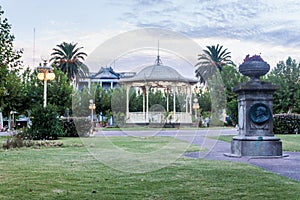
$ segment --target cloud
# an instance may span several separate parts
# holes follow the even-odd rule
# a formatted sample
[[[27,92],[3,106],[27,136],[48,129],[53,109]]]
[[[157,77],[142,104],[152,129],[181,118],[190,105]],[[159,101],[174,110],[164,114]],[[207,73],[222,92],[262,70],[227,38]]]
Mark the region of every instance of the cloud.
[[[162,28],[166,28],[187,34],[189,36],[197,38],[206,37],[223,37],[256,42],[257,41],[279,45],[284,45],[294,47],[298,46],[300,42],[297,38],[300,38],[300,26],[298,10],[300,7],[300,2],[294,1],[271,1],[267,0],[241,1],[234,0],[224,1],[212,1],[208,0],[190,1],[187,2],[182,0],[174,1],[147,1],[141,0],[134,3],[129,3],[131,9],[127,9],[123,16],[125,20],[141,28],[149,27]]]

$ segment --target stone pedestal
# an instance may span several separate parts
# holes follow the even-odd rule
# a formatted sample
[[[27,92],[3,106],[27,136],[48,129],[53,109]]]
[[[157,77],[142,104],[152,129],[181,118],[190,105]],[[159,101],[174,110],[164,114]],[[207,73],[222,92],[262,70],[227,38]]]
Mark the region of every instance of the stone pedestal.
[[[277,87],[268,82],[264,82],[256,79],[257,80],[252,80],[244,84],[238,86],[234,88],[234,92],[238,94],[239,132],[237,136],[233,137],[231,144],[231,156],[235,156],[239,157],[244,156],[263,156],[278,157],[282,156],[282,144],[279,138],[274,137],[273,130],[273,94],[277,88]]]

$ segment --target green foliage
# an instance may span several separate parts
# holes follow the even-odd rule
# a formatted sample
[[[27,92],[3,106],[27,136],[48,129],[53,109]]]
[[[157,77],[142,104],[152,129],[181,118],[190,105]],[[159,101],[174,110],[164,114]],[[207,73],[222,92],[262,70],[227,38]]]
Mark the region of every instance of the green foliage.
[[[135,88],[130,88],[129,101],[129,108],[130,112],[142,112],[143,108],[143,94],[137,93]]]
[[[217,71],[221,72],[223,68],[226,64],[228,64],[232,65],[233,63],[231,60],[230,52],[226,51],[228,50],[227,48],[223,50],[223,46],[218,44],[215,46],[207,46],[207,50],[203,50],[204,54],[199,54],[198,57],[199,62],[195,66],[198,67],[195,72],[197,77],[199,78],[200,83],[205,83],[208,81],[207,80],[211,79],[214,74],[216,74]]]
[[[274,134],[299,134],[300,128],[300,115],[298,114],[275,114],[274,117],[274,129],[273,127]]]
[[[289,113],[287,112],[296,113],[300,113],[300,83],[299,79],[300,75],[300,64],[297,64],[296,61],[289,57],[286,62],[280,61],[274,69],[268,74],[267,80],[280,87],[274,94],[274,108],[273,106],[274,113]]]
[[[199,107],[200,105],[201,112],[210,112],[211,110],[211,101],[210,94],[208,90],[203,88],[200,88],[197,92],[195,97],[198,99]]]
[[[81,62],[86,58],[84,57],[88,55],[85,53],[80,51],[83,47],[76,48],[77,44],[63,42],[63,43],[57,45],[57,48],[53,48],[53,53],[50,55],[52,56],[50,60],[51,61],[53,60],[55,65],[68,76],[69,80],[72,81],[75,79],[78,81],[78,77],[83,77],[87,75],[89,70],[87,66]]]
[[[115,88],[112,94],[111,102],[111,106],[113,113],[126,113],[126,89],[123,87],[119,87],[121,88]]]
[[[4,113],[8,113],[13,110],[16,110],[21,107],[22,102],[21,99],[23,94],[22,93],[21,81],[18,76],[18,72],[22,63],[20,59],[21,57],[22,51],[15,51],[13,47],[13,42],[15,38],[10,32],[12,26],[9,24],[7,19],[3,17],[4,12],[0,5],[0,108]]]
[[[96,113],[98,114],[102,113],[103,116],[105,116],[111,112],[112,111],[111,106],[111,99],[113,90],[112,89],[106,90],[104,88],[103,89],[99,83],[96,88],[95,95]]]
[[[93,102],[95,102],[94,100],[95,96],[93,92],[94,92],[94,88],[90,88],[92,89],[90,90],[86,87],[84,87],[82,91],[77,90],[76,92],[75,90],[72,96],[72,116],[77,117],[85,117],[89,116],[91,112],[89,109],[90,101],[92,98]]]
[[[54,67],[53,71],[55,74],[55,79],[51,81],[47,81],[47,104],[51,104],[56,106],[59,116],[65,115],[66,110],[70,110],[72,105],[72,96],[73,88],[70,84],[66,75],[62,72]],[[22,93],[24,94],[23,107],[24,110],[29,110],[36,105],[40,105],[43,104],[44,82],[37,79],[37,72],[31,70],[28,68],[23,72],[22,77],[23,89]]]
[[[166,108],[167,102],[166,104],[166,99],[163,94],[160,90],[156,91],[154,91],[153,89],[149,91],[149,109],[151,110],[152,107],[157,107],[157,105],[161,105],[159,106],[162,107],[166,110],[167,110]],[[170,93],[169,100],[169,110],[173,110],[173,93]]]
[[[57,107],[53,105],[49,104],[48,104],[46,108],[43,108],[42,105],[38,105],[33,109],[31,114],[32,120],[32,126],[28,129],[28,133],[31,138],[34,139],[57,139],[57,137],[63,135],[63,132],[57,111]]]
[[[65,114],[66,110],[72,109],[71,108],[72,104],[72,100],[73,86],[69,84],[68,78],[63,72],[54,67],[53,70],[55,74],[55,79],[52,81],[48,81],[47,84],[48,84],[47,89],[48,94],[47,95],[47,103],[54,105],[57,107],[57,111],[60,116],[66,115]],[[42,82],[41,80],[40,83]]]
[[[224,66],[222,71],[221,74],[223,83],[225,88],[226,96],[226,111],[227,115],[229,115],[231,120],[234,121],[231,123],[236,124],[238,121],[238,107],[237,94],[233,92],[233,88],[243,83],[248,81],[248,78],[240,74],[235,66],[231,66],[227,65],[225,66]]]
[[[61,119],[62,126],[63,130],[63,136],[66,137],[78,137],[78,134],[75,123],[73,119]]]
[[[224,117],[224,111],[226,107],[226,95],[225,90],[221,76],[219,72],[217,72],[208,82],[208,88],[210,93],[211,101],[211,120],[210,124],[213,125],[223,125],[223,123],[222,121]]]
[[[2,111],[5,113],[9,113],[11,111],[19,111],[23,110],[23,105],[24,95],[23,88],[20,77],[19,77],[17,72],[16,71],[12,71],[0,77],[3,78],[6,80],[0,80],[0,84],[4,89],[2,95],[0,95],[0,107],[2,107]],[[0,70],[0,73],[4,71]]]
[[[8,22],[7,18],[3,18],[4,10],[3,12],[1,5],[0,8],[0,69],[4,68],[8,68],[10,69],[14,68],[18,68],[22,62],[20,60],[22,52],[22,50],[20,51],[15,51],[13,47],[13,42],[15,38],[10,32],[11,28],[11,26]],[[3,79],[2,75],[0,79]]]
[[[34,145],[34,142],[32,140],[28,139],[24,133],[20,132],[21,133],[13,133],[13,135],[7,139],[5,143],[4,142],[3,147],[4,149],[17,148],[26,147],[30,147]]]

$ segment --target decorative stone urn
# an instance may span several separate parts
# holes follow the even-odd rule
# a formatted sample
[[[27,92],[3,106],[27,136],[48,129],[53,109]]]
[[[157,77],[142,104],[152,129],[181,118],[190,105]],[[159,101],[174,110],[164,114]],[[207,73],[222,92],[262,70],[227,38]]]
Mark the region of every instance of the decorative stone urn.
[[[266,62],[262,61],[247,61],[245,62],[239,66],[239,72],[245,76],[251,77],[250,78],[250,79],[255,81],[259,81],[260,77],[268,73],[270,69],[270,65]]]
[[[282,144],[279,138],[275,137],[273,133],[273,94],[277,89],[278,87],[268,82],[261,81],[260,76],[267,74],[270,68],[269,64],[263,61],[260,56],[256,56],[257,60],[248,60],[239,66],[239,71],[244,75],[250,77],[250,81],[237,86],[232,90],[238,94],[238,130],[239,132],[237,136],[233,137],[231,144],[231,153],[224,155],[239,157],[245,156],[256,157],[282,157]]]

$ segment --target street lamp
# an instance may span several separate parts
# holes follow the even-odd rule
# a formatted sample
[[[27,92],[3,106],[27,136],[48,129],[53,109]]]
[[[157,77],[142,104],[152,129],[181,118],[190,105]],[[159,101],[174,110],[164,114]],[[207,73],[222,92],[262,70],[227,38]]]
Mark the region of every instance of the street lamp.
[[[199,105],[198,100],[199,99],[195,98],[194,98],[193,102],[194,100],[193,107],[195,110],[195,117],[197,120],[197,110],[198,110],[200,106]]]
[[[96,107],[93,101],[93,99],[90,99],[89,104],[90,102],[89,108],[91,111],[91,125],[92,123],[91,133],[93,133],[94,126],[93,121],[93,109],[94,111]]]
[[[37,67],[38,75],[37,73],[37,78],[42,81],[44,81],[44,101],[43,106],[45,109],[47,102],[47,81],[50,80],[54,80],[55,76],[55,73],[54,75],[52,67],[45,66],[47,65],[47,63],[45,59],[44,62],[43,66],[41,66]]]

